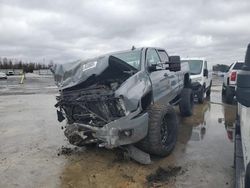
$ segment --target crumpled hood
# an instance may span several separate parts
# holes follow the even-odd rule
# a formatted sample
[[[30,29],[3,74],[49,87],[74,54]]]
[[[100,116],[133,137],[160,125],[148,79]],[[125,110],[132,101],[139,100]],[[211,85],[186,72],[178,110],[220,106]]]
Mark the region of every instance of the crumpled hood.
[[[107,55],[102,57],[86,60],[79,60],[74,62],[62,64],[57,64],[52,67],[52,70],[56,84],[60,89],[63,89],[71,87],[76,85],[86,80],[92,75],[98,75],[102,73],[108,66],[108,59]]]
[[[79,60],[74,62],[62,64],[57,64],[52,67],[51,70],[53,72],[55,81],[57,86],[61,89],[64,89],[72,87],[77,85],[85,81],[90,77],[94,75],[97,76],[103,73],[108,67],[112,66],[115,70],[119,69],[119,71],[122,71],[135,70],[133,67],[122,61],[116,58],[111,55],[105,55],[107,56],[103,56],[87,60]],[[116,62],[112,61],[110,60],[114,60],[115,58]]]

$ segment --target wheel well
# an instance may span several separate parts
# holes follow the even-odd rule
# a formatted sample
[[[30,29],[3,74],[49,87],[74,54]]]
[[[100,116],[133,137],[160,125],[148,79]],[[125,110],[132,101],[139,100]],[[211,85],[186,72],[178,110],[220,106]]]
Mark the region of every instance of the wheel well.
[[[141,102],[141,106],[143,111],[145,111],[151,103],[152,99],[152,91],[149,92],[142,97]]]

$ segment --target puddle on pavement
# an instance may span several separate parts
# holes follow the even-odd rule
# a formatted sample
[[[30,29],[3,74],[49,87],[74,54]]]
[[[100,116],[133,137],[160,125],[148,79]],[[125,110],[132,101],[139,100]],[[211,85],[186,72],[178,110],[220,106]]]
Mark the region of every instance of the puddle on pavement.
[[[234,172],[233,165],[233,146],[234,124],[236,116],[236,106],[223,104],[220,97],[220,92],[213,92],[210,100],[211,102],[207,101],[203,104],[197,104],[194,109],[194,115],[189,118],[181,118],[181,125],[179,136],[179,148],[180,153],[176,154],[179,163],[187,166],[188,171],[177,179],[176,185],[183,187],[233,187]],[[217,101],[215,105],[213,101]],[[186,181],[187,178],[191,181]]]
[[[180,118],[180,127],[178,141],[175,149],[171,155],[165,158],[153,158],[154,162],[150,165],[141,165],[129,160],[118,160],[115,150],[108,150],[101,148],[89,148],[80,155],[72,155],[67,157],[68,161],[60,177],[61,181],[61,187],[156,187],[233,187],[233,179],[234,169],[232,168],[233,162],[233,124],[235,120],[236,107],[231,105],[225,105],[220,102],[220,92],[214,92],[211,97],[211,101],[217,100],[222,104],[214,104],[207,101],[203,104],[196,104],[194,110],[194,116],[187,118]],[[167,174],[166,170],[170,168],[178,168],[182,169],[183,173],[176,173],[176,175],[167,177],[161,181],[149,181],[147,177],[158,177],[159,169],[165,169],[165,171],[161,171],[160,174]]]

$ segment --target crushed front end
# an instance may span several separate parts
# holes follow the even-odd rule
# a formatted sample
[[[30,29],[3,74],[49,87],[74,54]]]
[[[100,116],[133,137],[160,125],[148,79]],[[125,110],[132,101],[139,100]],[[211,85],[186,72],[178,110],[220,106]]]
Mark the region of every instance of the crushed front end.
[[[57,108],[58,121],[68,120],[67,122],[64,133],[72,145],[82,146],[93,143],[96,143],[103,147],[110,148],[135,143],[145,137],[147,133],[148,123],[148,114],[142,111],[139,105],[139,100],[135,103],[135,97],[132,104],[127,96],[124,96],[122,92],[121,85],[126,88],[126,80],[127,80],[136,74],[136,71],[129,66],[126,65],[118,59],[113,57],[105,58],[105,57],[95,63],[95,67],[86,65],[89,62],[83,62],[84,66],[80,65],[74,67],[92,67],[87,71],[78,72],[78,69],[65,71],[62,67],[57,68],[59,73],[55,75],[56,80],[65,80],[65,82],[60,81],[62,88],[58,97],[56,106]],[[82,74],[89,75],[79,80],[75,75],[81,76]],[[129,109],[133,104],[137,106],[134,110]],[[102,65],[98,68],[98,62],[102,61]],[[60,72],[64,72],[61,77]],[[129,85],[133,85],[130,80]]]

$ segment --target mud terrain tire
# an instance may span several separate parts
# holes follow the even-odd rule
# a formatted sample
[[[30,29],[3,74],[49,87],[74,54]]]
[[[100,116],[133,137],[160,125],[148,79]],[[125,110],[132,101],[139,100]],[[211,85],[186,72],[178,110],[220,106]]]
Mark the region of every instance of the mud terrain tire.
[[[176,113],[173,107],[169,105],[167,106],[158,104],[154,104],[149,107],[147,111],[149,115],[148,132],[147,136],[137,144],[138,147],[148,153],[151,154],[163,157],[169,155],[174,148],[176,144],[178,132],[178,122]]]
[[[193,105],[194,99],[193,101],[194,96],[193,98],[193,93],[192,89],[188,88],[184,88],[182,91],[181,95],[181,99],[179,103],[179,107],[181,115],[184,116],[191,116],[193,112]]]

